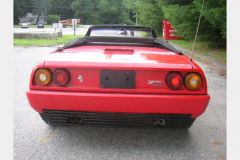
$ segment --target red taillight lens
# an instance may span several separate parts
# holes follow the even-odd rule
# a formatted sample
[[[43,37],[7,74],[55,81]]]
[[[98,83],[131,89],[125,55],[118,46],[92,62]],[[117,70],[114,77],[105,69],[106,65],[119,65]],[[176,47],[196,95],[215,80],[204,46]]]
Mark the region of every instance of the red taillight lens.
[[[177,90],[181,88],[183,84],[183,78],[181,74],[177,72],[170,72],[166,77],[166,82],[167,86],[171,89]]]
[[[70,79],[70,75],[68,71],[65,69],[58,69],[54,71],[53,76],[53,82],[59,86],[63,86],[67,84],[68,83]]]

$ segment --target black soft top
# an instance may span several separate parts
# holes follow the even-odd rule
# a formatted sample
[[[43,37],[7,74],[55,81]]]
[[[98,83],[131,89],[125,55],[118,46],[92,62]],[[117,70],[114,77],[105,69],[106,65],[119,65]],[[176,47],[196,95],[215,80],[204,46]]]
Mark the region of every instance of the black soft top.
[[[62,47],[58,48],[56,51],[60,51],[64,49],[81,46],[88,45],[98,45],[127,46],[151,47],[155,47],[171,51],[176,53],[180,55],[182,54],[182,52],[177,50],[171,45],[168,42],[161,39],[158,39],[154,31],[155,30],[150,27],[140,26],[131,26],[127,25],[119,26],[114,26],[108,25],[104,26],[100,25],[102,26],[91,26],[84,37],[79,37],[72,40],[67,43]],[[116,37],[96,36],[88,36],[91,34],[91,30],[96,28],[101,29],[112,29],[114,28],[119,29],[124,29],[143,30],[152,32],[152,34],[154,38],[146,38],[126,37]]]

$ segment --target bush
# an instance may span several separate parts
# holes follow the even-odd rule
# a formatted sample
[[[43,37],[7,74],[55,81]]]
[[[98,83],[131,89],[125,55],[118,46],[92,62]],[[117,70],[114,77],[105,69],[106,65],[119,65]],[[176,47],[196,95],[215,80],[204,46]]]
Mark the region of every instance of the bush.
[[[59,19],[60,20],[58,16],[59,15],[48,15],[47,22],[48,20],[48,24],[57,23],[58,23]]]
[[[122,25],[123,24],[130,25],[135,25],[137,23],[135,23],[128,19],[128,20],[123,21]]]
[[[197,40],[203,42],[207,42],[206,45],[211,48],[226,47],[226,0],[213,0],[205,2],[204,9],[202,14],[200,26],[198,34]],[[189,40],[193,41],[195,37],[202,5],[202,0],[195,0],[190,3],[186,5],[181,5],[177,3],[179,1],[174,0],[176,4],[168,5],[162,5],[162,9],[164,13],[165,18],[170,20],[172,24],[177,31],[177,35],[184,40]],[[172,3],[173,1],[168,0]]]

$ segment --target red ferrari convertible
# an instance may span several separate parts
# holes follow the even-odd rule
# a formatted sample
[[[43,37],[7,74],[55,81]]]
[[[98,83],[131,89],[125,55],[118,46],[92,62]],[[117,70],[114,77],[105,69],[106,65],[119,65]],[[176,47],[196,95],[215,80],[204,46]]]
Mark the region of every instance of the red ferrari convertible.
[[[30,104],[40,115],[43,120],[48,124],[94,126],[129,127],[151,127],[155,128],[170,127],[180,127],[189,128],[197,117],[204,113],[208,104],[210,97],[207,92],[207,84],[205,76],[202,70],[196,63],[176,49],[166,41],[158,39],[153,29],[149,27],[139,26],[107,26],[91,26],[84,37],[79,37],[69,42],[62,47],[51,53],[47,56],[34,67],[30,79],[29,89],[27,95]]]

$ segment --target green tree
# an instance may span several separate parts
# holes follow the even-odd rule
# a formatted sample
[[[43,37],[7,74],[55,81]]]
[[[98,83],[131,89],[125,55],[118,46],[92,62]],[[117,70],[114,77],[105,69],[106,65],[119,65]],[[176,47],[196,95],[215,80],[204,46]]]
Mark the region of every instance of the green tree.
[[[98,0],[74,0],[72,4],[71,5],[72,10],[75,12],[75,18],[77,18],[81,19],[81,23],[84,24],[94,24],[97,19],[97,22],[99,18],[98,17],[97,12],[98,14],[98,10],[97,6],[99,2]]]
[[[220,30],[222,37],[222,38],[226,38],[226,0],[212,0],[210,1],[206,1],[204,6],[203,17],[208,21],[211,26],[212,27],[218,30]],[[194,2],[198,9],[199,8],[200,8],[202,4],[202,2],[201,0],[197,0]]]
[[[131,18],[133,17],[138,23],[138,25],[144,25],[149,26],[155,29],[155,30],[158,36],[162,34],[162,26],[163,12],[160,6],[158,6],[158,1],[154,0],[128,0],[126,4],[126,5],[134,15]]]
[[[47,15],[47,0],[31,0],[32,8],[32,12],[34,15],[38,15],[37,22],[38,24],[39,20],[39,17],[42,15]]]
[[[58,15],[62,21],[63,20],[75,18],[74,13],[74,12],[71,7],[71,5],[74,0],[48,0],[48,11],[47,9],[48,14],[54,15]]]
[[[18,17],[21,16],[25,16],[29,10],[29,0],[14,0],[14,24],[18,24],[19,22],[19,21]]]
[[[164,13],[164,17],[169,20],[171,21],[171,25],[177,30],[177,35],[182,38],[187,40],[191,40],[194,39],[197,27],[198,22],[199,14],[198,10],[195,8],[194,4],[188,5],[184,5],[180,6],[179,4],[174,4],[176,5],[167,5],[162,7]]]
[[[226,46],[226,0],[212,0],[210,1],[206,1],[204,7],[200,26],[198,36],[198,40],[201,41],[208,42],[208,47],[213,47]],[[159,4],[163,10],[165,18],[170,20],[172,24],[177,31],[178,36],[184,39],[188,40],[192,40],[194,39],[201,10],[202,4],[202,0],[189,1],[189,3],[180,4],[172,3],[172,1],[165,1],[159,0]]]
[[[138,1],[137,3],[139,22],[139,24],[144,25],[150,26],[150,27],[154,28],[157,35],[161,35],[162,33],[162,21],[164,17],[163,16],[163,12],[161,8],[157,5],[157,1],[153,0],[146,0],[142,1]]]
[[[183,5],[187,5],[192,4],[192,2],[195,0],[157,0],[158,4],[161,6],[165,5],[163,6],[168,5],[173,5],[177,4],[181,6]]]
[[[105,24],[119,24],[124,22],[124,21],[129,19],[129,15],[127,13],[127,9],[125,5],[122,3],[125,1],[121,0],[101,0],[98,6],[99,10],[99,12],[100,20]]]
[[[130,20],[134,22],[135,25],[138,17],[138,15],[137,17],[138,9],[137,4],[138,0],[127,0],[126,2],[125,0],[125,5],[128,9],[129,17]]]

